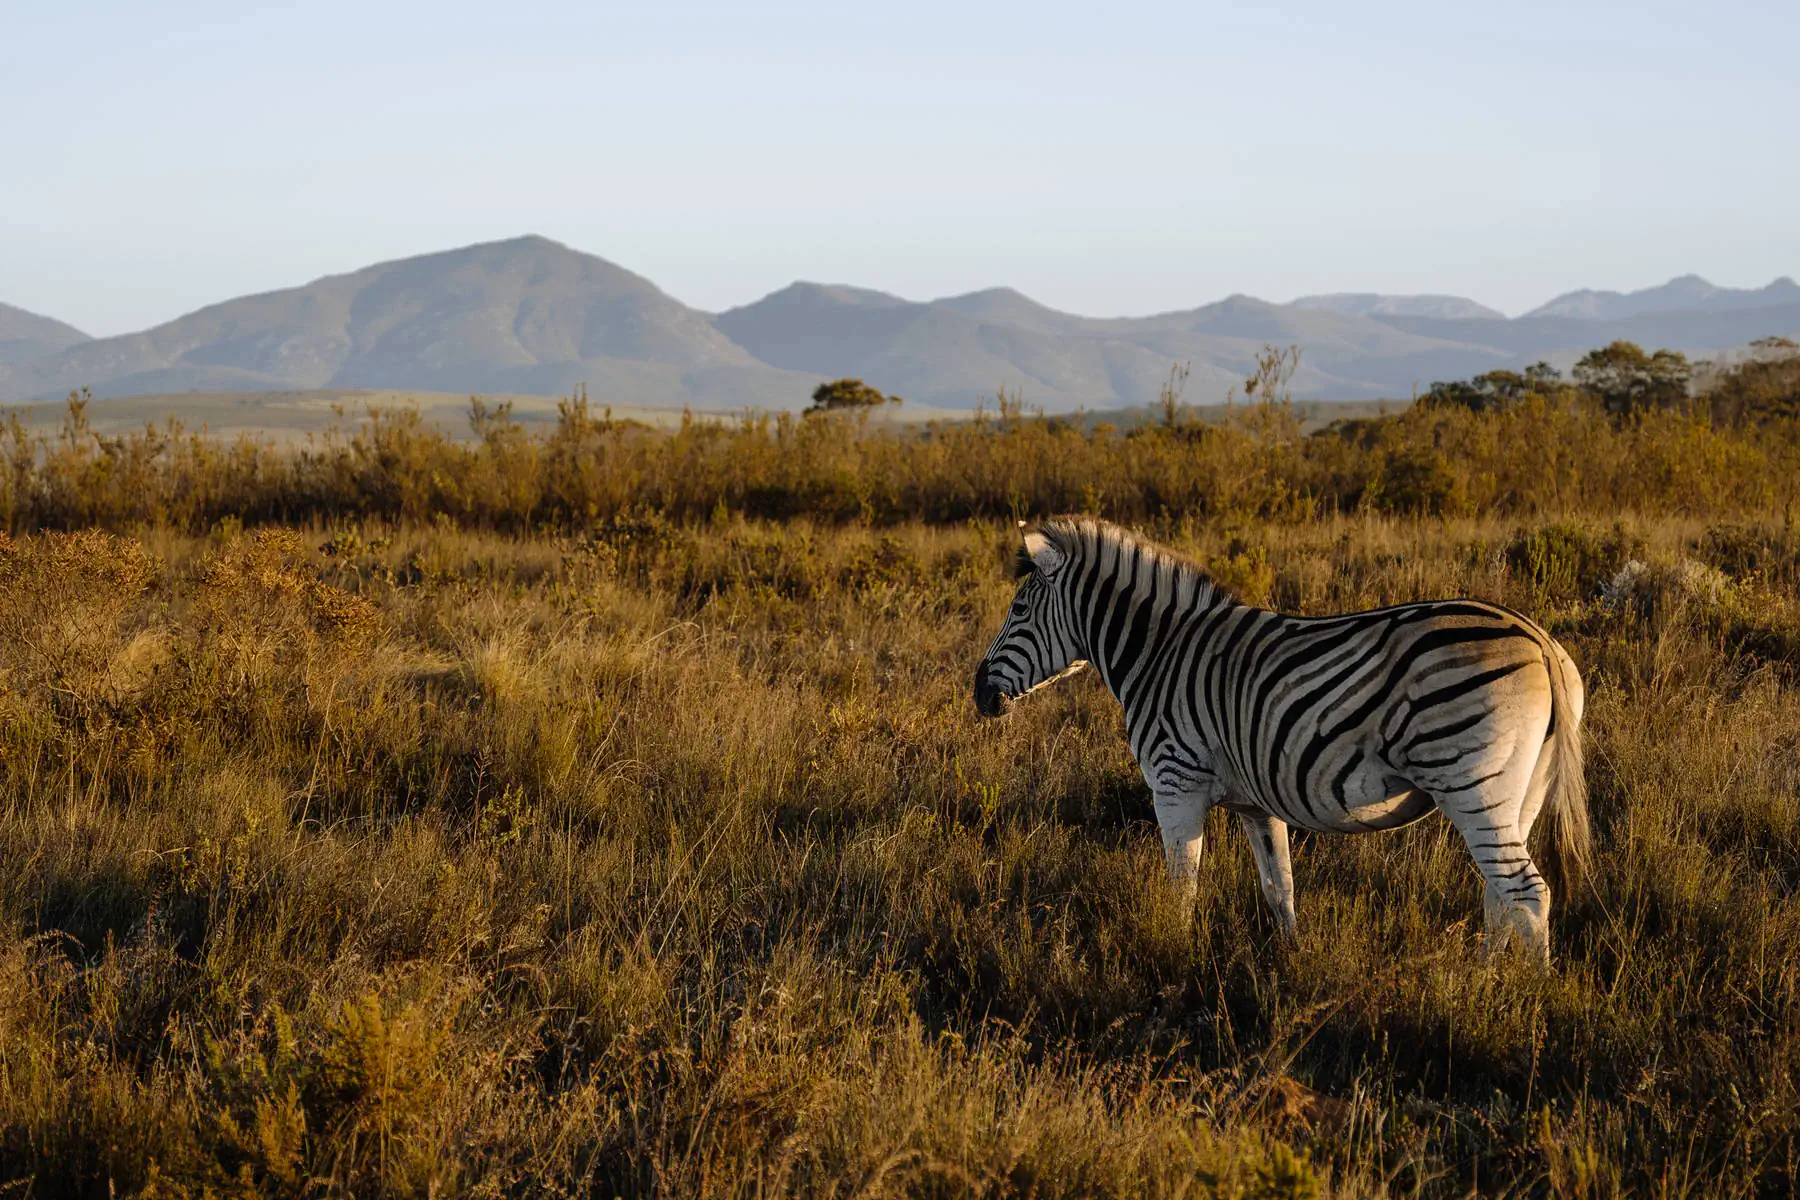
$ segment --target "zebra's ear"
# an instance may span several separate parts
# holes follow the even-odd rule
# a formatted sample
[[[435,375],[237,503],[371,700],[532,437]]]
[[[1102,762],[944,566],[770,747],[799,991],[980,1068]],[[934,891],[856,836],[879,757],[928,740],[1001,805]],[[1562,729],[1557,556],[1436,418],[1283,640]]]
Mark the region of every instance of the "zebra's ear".
[[[1024,553],[1029,559],[1034,570],[1047,576],[1052,575],[1063,565],[1066,557],[1063,551],[1040,532],[1031,532],[1024,535]]]

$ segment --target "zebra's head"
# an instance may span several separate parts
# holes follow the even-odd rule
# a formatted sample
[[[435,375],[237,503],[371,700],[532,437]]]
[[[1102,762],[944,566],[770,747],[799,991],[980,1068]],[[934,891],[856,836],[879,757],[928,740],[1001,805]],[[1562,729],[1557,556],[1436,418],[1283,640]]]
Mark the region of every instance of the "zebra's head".
[[[983,717],[997,717],[1007,712],[1013,700],[1085,665],[1084,653],[1071,609],[1072,590],[1068,586],[1070,557],[1065,547],[1043,532],[1026,533],[1015,570],[1019,586],[1005,622],[976,669],[974,684],[975,705]]]

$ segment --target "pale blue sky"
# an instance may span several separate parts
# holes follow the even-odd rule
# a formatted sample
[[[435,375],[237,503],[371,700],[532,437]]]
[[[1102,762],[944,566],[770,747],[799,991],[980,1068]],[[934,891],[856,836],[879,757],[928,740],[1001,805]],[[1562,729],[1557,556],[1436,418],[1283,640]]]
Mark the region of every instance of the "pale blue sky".
[[[1189,307],[1241,291],[1274,300],[1331,290],[1453,291],[1515,313],[1578,285],[1632,289],[1691,271],[1737,287],[1800,271],[1799,3],[1113,3],[657,4],[94,3],[0,0],[0,298],[107,335],[143,327],[211,302],[415,253],[535,231],[619,262],[704,309],[742,304],[797,278],[863,284],[919,299],[1007,283],[1059,308],[1107,316]]]

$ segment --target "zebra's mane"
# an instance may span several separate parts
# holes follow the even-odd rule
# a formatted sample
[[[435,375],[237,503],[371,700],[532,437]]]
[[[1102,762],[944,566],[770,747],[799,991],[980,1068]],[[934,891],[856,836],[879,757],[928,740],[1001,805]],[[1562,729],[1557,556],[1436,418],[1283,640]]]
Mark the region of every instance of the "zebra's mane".
[[[1118,548],[1113,561],[1121,561],[1124,553],[1136,549],[1143,563],[1154,564],[1179,593],[1191,596],[1202,608],[1239,601],[1202,566],[1190,558],[1112,523],[1092,517],[1056,517],[1040,523],[1037,531],[1073,561],[1083,563],[1102,561],[1108,548]]]

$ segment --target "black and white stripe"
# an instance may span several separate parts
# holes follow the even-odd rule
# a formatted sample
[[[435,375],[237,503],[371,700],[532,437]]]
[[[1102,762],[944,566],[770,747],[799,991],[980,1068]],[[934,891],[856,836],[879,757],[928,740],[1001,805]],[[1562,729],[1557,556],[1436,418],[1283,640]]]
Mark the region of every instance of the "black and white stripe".
[[[1025,537],[1019,585],[1009,616],[978,668],[974,694],[983,715],[1000,715],[1014,699],[1088,662],[1123,705],[1131,748],[1151,788],[1172,876],[1191,888],[1207,811],[1216,804],[1238,814],[1255,853],[1265,895],[1286,930],[1295,925],[1287,827],[1329,832],[1364,832],[1398,828],[1438,808],[1459,830],[1486,882],[1485,913],[1490,931],[1515,933],[1547,955],[1550,892],[1526,843],[1540,811],[1552,816],[1551,850],[1571,882],[1586,863],[1589,836],[1579,728],[1585,699],[1580,675],[1564,650],[1536,623],[1504,607],[1473,600],[1422,602],[1333,617],[1295,618],[1237,602],[1197,567],[1118,528],[1095,521],[1058,520]]]

